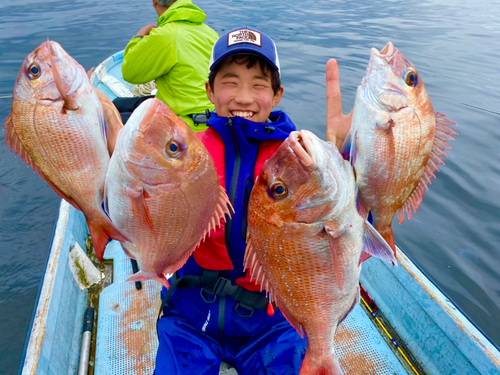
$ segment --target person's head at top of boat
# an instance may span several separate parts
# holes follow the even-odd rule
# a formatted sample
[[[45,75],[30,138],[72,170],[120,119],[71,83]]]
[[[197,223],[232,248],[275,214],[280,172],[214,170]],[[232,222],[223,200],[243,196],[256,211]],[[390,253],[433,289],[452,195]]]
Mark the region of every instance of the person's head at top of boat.
[[[210,101],[214,104],[217,115],[221,117],[233,117],[238,116],[256,122],[267,122],[272,110],[280,101],[284,90],[281,85],[280,68],[276,45],[272,39],[262,32],[253,28],[243,26],[232,30],[221,36],[215,44],[213,48],[209,69],[209,80],[206,84],[207,95]]]
[[[152,0],[152,3],[153,7],[158,15],[159,16],[160,16],[173,4],[178,0]]]

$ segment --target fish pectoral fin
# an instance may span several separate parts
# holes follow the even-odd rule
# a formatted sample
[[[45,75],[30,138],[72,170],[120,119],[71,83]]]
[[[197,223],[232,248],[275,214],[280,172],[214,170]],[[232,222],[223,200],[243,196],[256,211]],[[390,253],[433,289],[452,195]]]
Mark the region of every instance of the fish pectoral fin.
[[[395,126],[395,122],[390,118],[386,121],[380,121],[376,122],[376,125],[378,129],[389,131],[387,130],[392,130],[392,127]]]
[[[331,221],[326,223],[325,224],[324,228],[328,235],[335,239],[336,238],[340,237],[342,235],[346,232],[346,228],[342,226],[341,226],[336,222]]]
[[[150,280],[154,280],[160,283],[168,289],[170,288],[170,284],[166,276],[164,275],[159,276],[151,273],[145,273],[141,270],[138,270],[140,271],[134,274],[125,281],[128,282],[134,282]]]
[[[366,203],[364,201],[357,186],[356,187],[356,197],[357,195],[356,202],[356,207],[359,214],[364,220],[367,218],[370,211],[370,209]]]
[[[398,265],[393,251],[387,242],[369,222],[365,219],[364,226],[363,245],[362,252],[360,260],[360,265],[365,255],[365,253],[378,258],[394,265]]]
[[[131,196],[131,208],[132,214],[138,215],[152,230],[153,228],[153,223],[146,203],[146,199],[149,198],[149,194],[141,187],[135,194]]]
[[[107,217],[102,216],[99,220],[91,220],[87,219],[87,223],[92,241],[93,246],[97,257],[102,262],[105,250],[107,246],[111,239],[113,239],[122,242],[128,241],[128,239],[123,235],[120,232],[111,222]]]
[[[329,223],[325,225],[325,230],[327,234],[329,242],[329,246],[332,256],[335,278],[338,288],[342,290],[344,282],[344,273],[342,272],[344,268],[342,264],[342,254],[340,253],[337,239],[343,235],[346,231],[344,228],[333,222],[329,222]]]
[[[357,133],[351,125],[351,128],[348,133],[345,139],[341,149],[341,153],[344,159],[349,161],[354,168],[356,161],[356,141]]]
[[[107,146],[110,156],[111,156],[114,150],[117,138],[120,131],[123,127],[122,119],[119,112],[111,100],[105,95],[101,91],[94,87],[96,93],[103,108],[105,117],[107,122]]]

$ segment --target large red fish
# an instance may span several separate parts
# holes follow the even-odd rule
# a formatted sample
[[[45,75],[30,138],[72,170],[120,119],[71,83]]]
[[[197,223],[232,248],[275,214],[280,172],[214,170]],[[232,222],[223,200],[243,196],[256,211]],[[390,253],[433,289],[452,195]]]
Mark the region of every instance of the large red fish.
[[[456,133],[448,126],[456,124],[445,119],[443,114],[435,113],[421,77],[412,63],[407,60],[400,51],[389,42],[380,52],[373,47],[365,76],[357,90],[351,128],[342,149],[344,156],[350,159],[355,170],[358,193],[357,201],[360,214],[365,218],[370,210],[373,216],[373,225],[386,240],[396,253],[392,225],[392,221],[397,211],[400,225],[404,220],[404,212],[411,218],[421,203],[426,189],[446,154],[444,150],[449,147],[447,143]]]
[[[244,267],[251,268],[252,277],[269,293],[284,315],[300,334],[307,337],[307,349],[300,375],[342,374],[334,349],[334,337],[337,327],[359,301],[359,277],[361,269],[360,259],[363,251],[391,262],[396,262],[391,249],[371,225],[360,216],[356,209],[355,198],[355,183],[352,169],[332,143],[321,141],[313,134],[304,130],[300,132],[292,132],[288,138],[265,164],[251,193],[248,216],[248,236]]]
[[[100,260],[110,238],[124,241],[125,237],[119,233],[101,208],[105,177],[110,158],[107,147],[107,121],[98,95],[92,87],[85,71],[57,42],[47,41],[26,57],[18,76],[13,90],[12,111],[6,120],[6,145],[21,155],[21,159],[38,172],[56,193],[85,214],[95,250]]]
[[[119,230],[130,240],[121,244],[129,256],[137,260],[140,270],[127,281],[156,280],[168,288],[169,284],[166,275],[174,272],[180,268],[207,234],[218,225],[225,215],[229,215],[228,205],[230,204],[224,189],[220,185],[214,163],[206,148],[185,123],[181,120],[162,102],[157,99],[148,99],[136,109],[119,135],[106,178],[105,204],[112,220]]]

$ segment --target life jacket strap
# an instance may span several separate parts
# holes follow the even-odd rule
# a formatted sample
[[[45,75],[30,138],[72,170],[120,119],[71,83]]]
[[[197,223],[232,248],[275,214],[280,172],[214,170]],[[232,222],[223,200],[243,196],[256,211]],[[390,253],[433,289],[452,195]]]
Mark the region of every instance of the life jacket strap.
[[[259,292],[252,292],[238,285],[233,284],[229,279],[220,276],[220,271],[216,271],[204,269],[201,275],[185,275],[179,279],[176,272],[170,280],[171,286],[163,298],[158,316],[158,320],[161,318],[164,307],[168,304],[168,300],[175,289],[180,288],[191,289],[199,287],[202,299],[207,303],[215,303],[218,297],[227,297],[231,298],[237,302],[234,310],[237,316],[244,319],[249,318],[253,315],[254,310],[267,310],[269,302],[267,298]]]

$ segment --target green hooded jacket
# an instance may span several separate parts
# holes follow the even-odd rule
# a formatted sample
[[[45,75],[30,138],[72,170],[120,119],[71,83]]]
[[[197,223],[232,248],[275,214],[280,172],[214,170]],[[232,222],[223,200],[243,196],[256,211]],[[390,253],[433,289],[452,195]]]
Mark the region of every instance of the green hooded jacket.
[[[126,47],[122,67],[122,74],[125,81],[134,84],[141,84],[155,80],[158,90],[156,97],[168,105],[170,109],[189,125],[193,131],[201,131],[208,128],[202,124],[195,126],[188,114],[204,113],[208,108],[211,112],[214,108],[206,96],[205,84],[208,79],[209,63],[213,46],[218,38],[218,34],[208,26],[203,23],[207,16],[200,8],[192,4],[192,0],[178,0],[157,19],[158,27],[151,30],[150,34],[142,38],[133,38]]]

